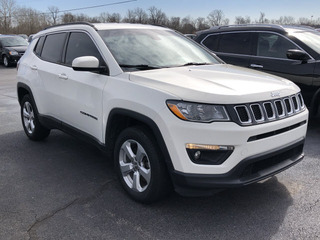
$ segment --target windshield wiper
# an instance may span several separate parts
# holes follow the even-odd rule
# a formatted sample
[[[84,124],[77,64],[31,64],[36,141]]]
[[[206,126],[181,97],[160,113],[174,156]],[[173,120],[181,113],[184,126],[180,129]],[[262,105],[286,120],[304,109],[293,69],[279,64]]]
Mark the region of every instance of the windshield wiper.
[[[211,63],[203,62],[191,62],[187,63],[180,66],[184,66],[199,65],[211,65]]]
[[[134,68],[142,70],[156,69],[160,69],[161,67],[152,66],[144,64],[135,65],[119,64],[120,67],[127,68]]]

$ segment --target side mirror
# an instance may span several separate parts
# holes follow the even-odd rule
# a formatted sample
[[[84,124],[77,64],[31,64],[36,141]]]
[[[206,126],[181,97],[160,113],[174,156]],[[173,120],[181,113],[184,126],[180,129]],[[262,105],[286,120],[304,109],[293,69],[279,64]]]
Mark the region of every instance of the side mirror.
[[[309,55],[305,52],[301,50],[297,49],[289,49],[286,54],[288,59],[296,60],[300,60],[305,62],[306,61],[310,59]]]
[[[99,66],[99,61],[96,57],[90,56],[82,56],[84,57],[79,57],[74,59],[72,62],[72,68],[76,71],[94,71],[98,70]]]
[[[99,60],[95,57],[91,56],[82,56],[84,57],[79,57],[74,59],[72,62],[72,68],[76,71],[86,71],[102,73],[109,75],[109,70],[107,66],[100,66]]]

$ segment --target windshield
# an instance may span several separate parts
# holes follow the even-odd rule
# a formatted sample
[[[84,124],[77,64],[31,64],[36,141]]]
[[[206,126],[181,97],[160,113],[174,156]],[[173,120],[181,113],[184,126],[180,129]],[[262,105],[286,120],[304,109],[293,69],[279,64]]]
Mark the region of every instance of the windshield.
[[[119,29],[115,30],[104,30],[98,31],[103,40],[124,72],[125,71],[130,71],[154,69],[159,68],[183,66],[184,65],[196,65],[220,63],[215,57],[190,40],[173,31],[167,30],[135,29]]]
[[[315,51],[320,54],[320,32],[312,31],[291,31],[293,32],[289,32],[289,34],[295,37],[307,45]]]
[[[1,38],[1,42],[4,47],[8,47],[21,46],[27,46],[28,44],[26,40],[20,37],[8,37],[4,38]]]

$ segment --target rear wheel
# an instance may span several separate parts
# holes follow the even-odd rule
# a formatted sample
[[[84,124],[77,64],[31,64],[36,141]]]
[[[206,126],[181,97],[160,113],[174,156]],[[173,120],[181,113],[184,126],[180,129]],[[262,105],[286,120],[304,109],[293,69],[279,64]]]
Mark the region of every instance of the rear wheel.
[[[120,182],[127,193],[135,200],[144,203],[150,203],[159,200],[171,190],[171,185],[165,164],[161,154],[158,149],[156,142],[152,135],[145,128],[137,127],[131,127],[124,130],[119,136],[116,142],[114,158],[115,160],[115,166]]]
[[[21,103],[21,115],[22,123],[24,130],[26,134],[31,140],[38,141],[45,139],[50,133],[50,129],[48,129],[41,125],[39,121],[38,116],[35,110],[35,106],[32,100],[29,95],[25,95],[22,100]]]

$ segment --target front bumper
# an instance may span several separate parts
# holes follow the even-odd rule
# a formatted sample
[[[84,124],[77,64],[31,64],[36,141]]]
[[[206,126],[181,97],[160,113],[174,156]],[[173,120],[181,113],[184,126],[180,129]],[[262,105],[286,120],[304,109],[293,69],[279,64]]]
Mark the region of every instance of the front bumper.
[[[9,55],[8,58],[10,64],[16,64],[19,60],[21,57],[20,53],[19,55]]]
[[[224,174],[188,174],[176,171],[172,172],[172,179],[174,183],[176,192],[185,196],[194,196],[209,195],[222,189],[233,187],[239,187],[260,181],[270,177],[294,165],[303,159],[304,155],[303,153],[304,139],[295,143],[278,149],[274,151],[261,154],[249,157],[243,160],[234,168],[230,171]]]

